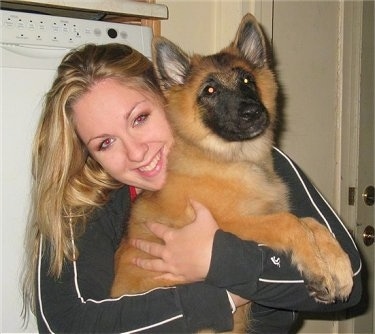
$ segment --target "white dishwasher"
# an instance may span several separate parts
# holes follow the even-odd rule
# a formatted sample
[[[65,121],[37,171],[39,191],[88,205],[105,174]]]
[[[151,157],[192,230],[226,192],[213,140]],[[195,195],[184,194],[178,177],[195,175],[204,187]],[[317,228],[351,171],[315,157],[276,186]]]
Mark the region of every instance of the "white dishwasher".
[[[20,315],[22,308],[20,277],[23,255],[23,242],[29,204],[31,173],[31,145],[41,109],[41,103],[44,95],[50,87],[58,65],[65,54],[71,49],[86,43],[104,44],[113,42],[127,44],[151,58],[152,28],[141,26],[54,16],[23,12],[1,10],[1,59],[1,142],[1,206],[2,298],[2,310],[1,333],[28,331],[26,332],[37,332],[35,320],[31,319],[28,327],[23,330]]]

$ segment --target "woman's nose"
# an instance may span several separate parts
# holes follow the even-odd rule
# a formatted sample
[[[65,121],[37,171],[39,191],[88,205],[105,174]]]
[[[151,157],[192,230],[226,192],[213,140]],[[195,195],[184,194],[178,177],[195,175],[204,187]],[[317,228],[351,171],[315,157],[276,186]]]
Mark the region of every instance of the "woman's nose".
[[[129,140],[129,139],[125,142],[125,146],[128,158],[130,161],[139,162],[143,161],[147,152],[148,152],[148,145],[145,143],[141,143],[135,140]]]

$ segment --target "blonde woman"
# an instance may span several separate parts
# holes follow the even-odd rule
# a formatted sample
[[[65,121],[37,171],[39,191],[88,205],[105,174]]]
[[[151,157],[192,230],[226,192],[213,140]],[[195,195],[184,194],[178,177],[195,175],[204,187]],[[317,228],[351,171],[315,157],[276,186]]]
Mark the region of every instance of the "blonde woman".
[[[166,166],[173,139],[164,111],[164,101],[153,73],[152,65],[148,59],[126,45],[110,44],[101,46],[89,45],[73,51],[64,58],[58,69],[56,78],[46,96],[44,108],[35,137],[33,153],[33,199],[26,243],[27,259],[24,280],[24,292],[25,314],[29,308],[36,314],[39,332],[109,332],[193,332],[209,327],[219,331],[231,330],[233,323],[232,315],[236,307],[252,299],[253,303],[254,332],[287,332],[296,318],[296,311],[335,311],[350,307],[358,302],[361,289],[359,270],[360,260],[354,243],[338,218],[294,164],[279,150],[274,151],[276,169],[291,188],[293,212],[300,216],[312,216],[328,223],[352,261],[355,282],[352,294],[348,301],[327,305],[315,302],[306,289],[301,276],[288,257],[221,231],[208,211],[196,203],[197,218],[193,223],[180,230],[168,230],[171,239],[163,251],[170,253],[169,260],[160,259],[163,269],[153,268],[165,272],[165,268],[174,268],[171,274],[181,276],[192,283],[173,287],[156,289],[139,295],[125,295],[116,299],[110,298],[109,293],[113,277],[113,256],[126,227],[132,199],[144,189],[156,190],[162,187],[166,177]],[[189,240],[190,235],[194,235],[199,246],[196,253],[181,245],[180,240]],[[177,261],[173,255],[176,249],[186,257]],[[163,234],[158,225],[152,225],[153,232]]]

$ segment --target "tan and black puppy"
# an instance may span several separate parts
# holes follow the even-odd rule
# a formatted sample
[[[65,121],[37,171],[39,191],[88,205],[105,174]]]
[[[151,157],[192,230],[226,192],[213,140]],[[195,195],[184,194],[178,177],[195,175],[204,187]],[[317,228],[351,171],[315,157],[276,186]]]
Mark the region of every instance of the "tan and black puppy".
[[[336,298],[346,299],[352,288],[352,272],[348,257],[326,228],[310,218],[299,219],[288,212],[288,199],[287,188],[273,170],[271,153],[276,115],[276,103],[277,85],[267,57],[266,40],[254,17],[249,13],[243,18],[233,42],[217,54],[206,56],[197,55],[189,56],[173,43],[164,38],[156,38],[153,42],[153,57],[155,69],[168,102],[167,113],[174,132],[175,144],[170,154],[167,181],[162,190],[154,192],[146,191],[135,201],[126,235],[116,255],[116,274],[112,292],[113,296],[144,291],[159,286],[176,284],[174,282],[155,279],[159,274],[136,267],[132,262],[132,258],[148,256],[128,244],[128,238],[142,238],[155,241],[155,237],[142,224],[147,221],[155,221],[177,227],[190,223],[194,217],[188,199],[194,199],[208,207],[222,229],[233,233],[246,240],[252,240],[291,254],[294,262],[303,275],[312,295],[321,302],[333,302]],[[247,322],[244,312],[237,310],[235,333],[244,332]]]

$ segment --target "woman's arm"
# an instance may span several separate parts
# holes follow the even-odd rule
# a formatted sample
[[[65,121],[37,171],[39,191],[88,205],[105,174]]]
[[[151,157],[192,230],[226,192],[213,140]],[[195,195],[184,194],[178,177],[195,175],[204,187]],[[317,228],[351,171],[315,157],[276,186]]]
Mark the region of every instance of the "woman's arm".
[[[223,282],[230,277],[248,277],[248,283],[236,285],[232,291],[255,302],[251,306],[252,329],[253,333],[289,333],[291,327],[298,315],[295,311],[322,312],[332,312],[349,308],[357,304],[361,298],[362,290],[360,273],[361,269],[361,261],[358,251],[352,238],[340,219],[312,185],[298,167],[286,156],[276,148],[273,153],[277,172],[287,184],[290,190],[291,209],[293,213],[299,217],[312,216],[332,231],[350,258],[354,275],[353,279],[354,283],[352,292],[348,300],[326,305],[317,302],[309,296],[302,277],[292,264],[289,257],[275,252],[269,248],[260,246],[262,261],[261,273],[257,284],[251,283],[253,266],[246,267],[250,270],[246,273],[243,265],[231,267],[236,263],[240,263],[241,259],[234,261],[230,259],[225,251],[219,252],[227,245],[226,249],[232,249],[232,254],[243,256],[242,260],[246,261],[246,257],[254,256],[254,251],[247,251],[249,244],[232,235],[218,232],[215,238],[212,262],[208,279],[215,280],[211,283]],[[229,270],[225,274],[220,268],[225,268]],[[227,273],[234,272],[233,276]]]
[[[352,265],[354,285],[352,292],[348,300],[325,305],[317,302],[309,295],[302,276],[291,262],[290,258],[284,254],[281,254],[259,244],[260,258],[261,271],[253,263],[254,252],[252,243],[244,241],[231,234],[220,231],[216,233],[215,237],[210,270],[206,280],[212,284],[228,288],[234,293],[268,307],[300,311],[314,311],[321,312],[336,311],[350,307],[358,303],[362,294],[360,273],[361,269],[361,260],[356,246],[352,238],[342,222],[332,209],[298,167],[286,156],[280,151],[275,148],[274,153],[275,170],[289,187],[290,196],[291,212],[299,217],[313,217],[319,222],[325,225],[334,235],[349,256]],[[260,274],[257,282],[252,281],[254,268]],[[287,231],[280,231],[280,233],[287,233]],[[248,260],[248,266],[244,265]],[[227,249],[231,250],[229,255]]]
[[[231,308],[225,290],[214,287],[204,283],[198,283],[163,289],[155,289],[144,294],[124,296],[113,300],[108,296],[100,296],[100,291],[108,290],[110,286],[99,285],[89,280],[96,280],[89,273],[85,275],[88,280],[79,279],[80,272],[86,269],[69,265],[65,266],[63,276],[57,282],[46,273],[46,263],[42,266],[41,277],[39,281],[37,318],[39,332],[44,333],[60,332],[77,333],[104,333],[129,332],[166,333],[170,332],[189,333],[195,332],[202,328],[209,327],[221,332],[230,330],[233,325]],[[92,290],[92,295],[99,298],[81,295],[81,290]],[[78,277],[74,276],[76,269]]]
[[[96,214],[89,222],[84,234],[76,241],[79,252],[79,260],[72,262],[66,260],[61,277],[57,280],[48,274],[49,260],[48,246],[44,253],[40,254],[38,270],[38,282],[37,319],[40,332],[66,332],[77,333],[81,332],[92,333],[134,332],[163,333],[170,332],[191,333],[203,328],[211,327],[218,331],[230,330],[233,324],[232,313],[226,290],[214,287],[202,282],[175,287],[155,289],[144,294],[123,296],[115,299],[109,297],[113,276],[113,256],[122,233],[122,226],[125,219],[124,211],[129,210],[127,188],[115,192],[110,202],[103,208],[97,210]]]
[[[354,285],[353,290],[348,300],[326,305],[316,302],[309,294],[301,274],[291,262],[290,257],[253,242],[245,241],[229,233],[217,230],[217,225],[212,222],[212,216],[198,212],[196,220],[191,224],[180,229],[172,229],[166,226],[154,223],[149,225],[152,232],[165,241],[165,245],[155,244],[140,240],[135,241],[135,246],[159,258],[158,260],[138,260],[137,264],[146,269],[168,272],[191,280],[195,278],[206,277],[206,282],[216,286],[226,288],[232,292],[244,298],[269,307],[300,311],[337,311],[357,304],[361,295],[361,281],[360,277],[361,263],[358,251],[349,233],[339,218],[298,168],[280,151],[275,148],[274,153],[275,170],[288,186],[290,191],[291,212],[300,217],[313,217],[332,231],[342,247],[348,254],[351,262],[354,275]],[[198,256],[192,251],[192,247],[183,247],[180,241],[184,238],[189,239],[191,235],[211,235],[212,230],[216,230],[210,261],[207,265],[207,256]],[[189,255],[190,261],[181,260],[180,253]],[[207,245],[193,247],[201,251],[205,250]],[[200,268],[209,268],[208,275]],[[204,261],[198,266],[193,266],[198,261]],[[196,243],[198,238],[191,239]],[[280,231],[281,234],[289,231]],[[167,241],[164,235],[168,235]]]

